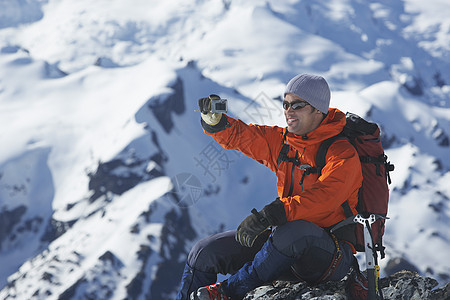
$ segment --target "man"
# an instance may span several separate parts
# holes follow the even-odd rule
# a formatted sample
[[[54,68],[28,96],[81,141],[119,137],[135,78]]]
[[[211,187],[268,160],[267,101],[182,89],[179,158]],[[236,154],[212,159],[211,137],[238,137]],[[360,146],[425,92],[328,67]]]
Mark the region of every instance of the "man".
[[[247,292],[259,286],[280,278],[306,281],[311,284],[332,280],[340,280],[348,273],[354,261],[354,232],[347,226],[331,235],[328,230],[345,218],[343,204],[347,203],[354,214],[362,179],[361,167],[357,152],[347,140],[338,140],[331,145],[327,153],[325,165],[319,175],[315,168],[317,151],[322,141],[341,132],[346,122],[345,114],[334,108],[329,108],[330,92],[327,82],[320,76],[301,74],[290,80],[285,89],[283,105],[287,128],[249,125],[223,114],[210,113],[211,100],[219,96],[199,99],[203,129],[225,148],[238,150],[270,168],[277,176],[278,198],[259,211],[252,210],[252,214],[245,218],[236,230],[217,234],[199,241],[190,252],[183,276],[178,299],[236,299],[242,299]],[[222,283],[216,283],[218,273],[232,275]]]

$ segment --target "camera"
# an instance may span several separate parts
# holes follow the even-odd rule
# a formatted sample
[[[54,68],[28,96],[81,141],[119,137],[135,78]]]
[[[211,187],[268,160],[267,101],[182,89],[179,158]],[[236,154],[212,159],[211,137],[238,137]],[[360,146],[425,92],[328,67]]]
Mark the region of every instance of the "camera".
[[[212,99],[211,102],[211,112],[214,113],[227,113],[227,99]]]

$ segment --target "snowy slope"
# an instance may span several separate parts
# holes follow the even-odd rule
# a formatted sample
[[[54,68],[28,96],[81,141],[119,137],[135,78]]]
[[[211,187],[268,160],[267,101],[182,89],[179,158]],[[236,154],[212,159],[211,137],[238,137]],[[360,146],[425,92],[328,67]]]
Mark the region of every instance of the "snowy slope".
[[[385,236],[388,257],[381,262],[384,275],[406,266],[441,282],[449,282],[450,266],[445,249],[449,249],[450,149],[450,22],[445,13],[450,7],[447,1],[326,1],[186,1],[101,0],[97,1],[43,0],[14,1],[0,0],[0,116],[2,149],[0,156],[0,298],[11,299],[169,299],[174,297],[187,253],[195,241],[213,232],[235,228],[253,207],[260,208],[276,197],[275,178],[266,168],[234,151],[225,151],[202,133],[195,101],[213,92],[229,99],[230,114],[247,122],[285,126],[279,100],[286,82],[297,73],[316,73],[326,77],[332,89],[332,106],[357,113],[381,125],[387,154],[396,167],[392,175],[390,215]]]

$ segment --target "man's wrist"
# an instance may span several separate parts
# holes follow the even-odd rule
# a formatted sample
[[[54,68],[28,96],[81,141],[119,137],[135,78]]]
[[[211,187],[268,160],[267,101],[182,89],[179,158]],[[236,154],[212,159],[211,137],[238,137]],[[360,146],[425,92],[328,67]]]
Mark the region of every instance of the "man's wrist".
[[[287,218],[286,213],[284,208],[284,204],[278,197],[276,200],[271,203],[267,205],[261,210],[261,214],[266,217],[269,221],[271,225],[278,226],[285,224],[287,222]]]
[[[211,133],[216,133],[221,131],[224,130],[227,124],[227,117],[223,114],[221,114],[221,117],[217,124],[213,125],[209,124],[203,119],[203,115],[202,114],[201,123],[203,128],[206,132]]]

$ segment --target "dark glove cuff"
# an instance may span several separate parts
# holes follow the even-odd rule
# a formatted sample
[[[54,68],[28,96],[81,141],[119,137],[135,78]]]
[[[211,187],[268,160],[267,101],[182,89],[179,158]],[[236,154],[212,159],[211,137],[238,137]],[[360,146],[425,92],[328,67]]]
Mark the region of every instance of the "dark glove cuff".
[[[201,119],[201,124],[204,130],[209,133],[216,133],[221,131],[225,129],[226,126],[228,121],[226,116],[223,113],[222,116],[218,124],[214,125],[210,125]]]
[[[267,205],[261,210],[261,214],[266,218],[267,218],[270,224],[276,226],[282,225],[286,223],[287,222],[287,218],[283,203],[278,197],[276,200],[271,203]]]

